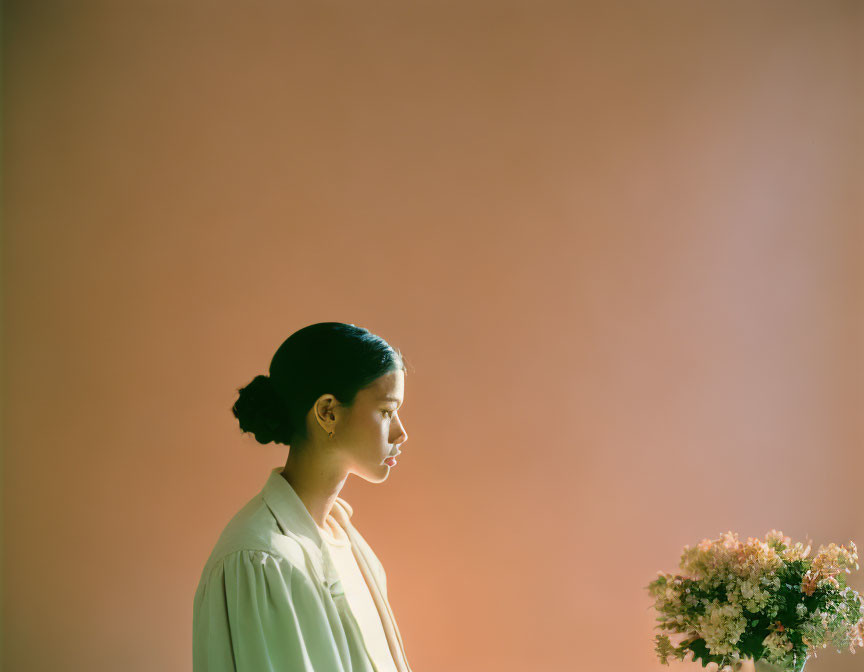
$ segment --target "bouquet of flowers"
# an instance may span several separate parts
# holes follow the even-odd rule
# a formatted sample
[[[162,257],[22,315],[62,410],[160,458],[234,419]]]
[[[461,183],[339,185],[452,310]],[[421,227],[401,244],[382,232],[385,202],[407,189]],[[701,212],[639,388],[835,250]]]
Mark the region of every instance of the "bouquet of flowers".
[[[661,572],[646,588],[654,598],[658,625],[664,632],[655,636],[655,650],[661,662],[668,665],[670,660],[701,659],[702,665],[728,672],[737,672],[745,659],[768,662],[788,672],[801,672],[809,656],[830,643],[838,652],[847,647],[854,655],[856,647],[864,647],[864,597],[846,585],[844,573],[859,569],[856,545],[850,541],[851,550],[833,543],[820,547],[814,558],[810,558],[811,544],[792,543],[781,531],[770,530],[764,541],[750,537],[745,544],[731,530],[715,540],[705,539],[694,548],[685,545],[679,564],[685,576]],[[674,645],[669,635],[681,638]]]

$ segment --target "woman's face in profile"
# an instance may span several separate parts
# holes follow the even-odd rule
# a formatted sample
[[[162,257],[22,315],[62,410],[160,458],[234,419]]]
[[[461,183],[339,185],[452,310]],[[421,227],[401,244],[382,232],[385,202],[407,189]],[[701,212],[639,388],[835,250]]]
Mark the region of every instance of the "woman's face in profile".
[[[359,391],[352,406],[336,431],[347,453],[349,472],[373,483],[385,481],[392,467],[387,461],[390,456],[396,455],[408,437],[397,411],[404,401],[404,371],[398,370],[380,377],[370,385]]]

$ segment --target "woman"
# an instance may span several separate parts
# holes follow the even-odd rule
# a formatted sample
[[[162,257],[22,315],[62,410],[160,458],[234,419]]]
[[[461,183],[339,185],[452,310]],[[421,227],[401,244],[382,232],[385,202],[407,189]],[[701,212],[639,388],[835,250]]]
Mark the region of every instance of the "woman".
[[[404,399],[405,365],[401,353],[367,330],[351,324],[326,322],[310,325],[289,336],[274,355],[267,376],[257,375],[240,393],[232,410],[244,432],[252,432],[259,443],[275,442],[291,446],[285,466],[272,469],[262,489],[228,522],[205,565],[193,602],[193,668],[195,672],[411,672],[388,599],[384,567],[351,522],[352,507],[338,495],[350,473],[377,484],[386,480],[407,435],[397,412]]]

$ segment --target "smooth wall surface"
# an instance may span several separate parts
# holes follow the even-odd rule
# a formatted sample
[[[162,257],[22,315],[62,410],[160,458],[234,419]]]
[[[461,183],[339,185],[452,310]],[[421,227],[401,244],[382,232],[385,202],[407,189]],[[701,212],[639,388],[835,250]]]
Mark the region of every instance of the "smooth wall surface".
[[[192,597],[204,562],[224,525],[287,454],[242,434],[229,410],[239,387],[266,370],[274,350],[294,329],[332,319],[365,326],[402,349],[410,363],[402,417],[409,435],[398,466],[380,486],[350,478],[342,494],[355,508],[354,520],[386,566],[392,602],[414,672],[656,671],[652,603],[643,588],[661,569],[675,571],[681,547],[732,529],[747,538],[778,528],[797,539],[864,545],[862,429],[864,302],[862,41],[864,6],[855,0],[512,2],[79,2],[5,2],[3,21],[4,226],[3,661],[8,672],[190,670]],[[862,670],[864,656],[825,650],[807,672]]]

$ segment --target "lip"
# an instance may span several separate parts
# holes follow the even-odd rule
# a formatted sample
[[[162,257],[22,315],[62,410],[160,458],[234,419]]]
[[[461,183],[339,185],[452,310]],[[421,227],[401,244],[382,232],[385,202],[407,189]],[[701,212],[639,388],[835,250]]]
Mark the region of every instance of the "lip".
[[[394,459],[400,455],[401,455],[401,451],[396,451],[398,452],[392,455],[390,455],[385,459],[389,459],[393,458]]]

